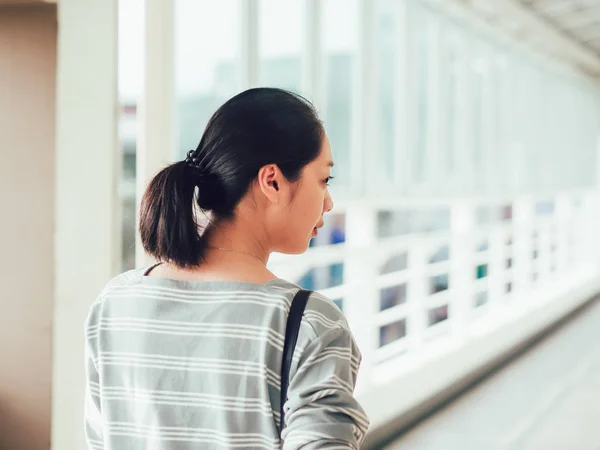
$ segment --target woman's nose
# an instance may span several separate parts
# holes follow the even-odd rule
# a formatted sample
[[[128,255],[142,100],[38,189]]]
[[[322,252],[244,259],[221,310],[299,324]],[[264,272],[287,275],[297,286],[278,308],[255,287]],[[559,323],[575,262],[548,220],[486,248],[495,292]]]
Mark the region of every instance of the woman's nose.
[[[329,212],[333,209],[334,205],[333,201],[329,192],[327,191],[324,203],[324,212]]]

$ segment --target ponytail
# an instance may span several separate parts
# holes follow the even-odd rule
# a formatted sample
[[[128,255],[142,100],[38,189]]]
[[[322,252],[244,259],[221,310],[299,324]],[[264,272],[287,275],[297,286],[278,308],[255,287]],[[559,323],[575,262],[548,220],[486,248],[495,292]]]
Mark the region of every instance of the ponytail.
[[[150,182],[141,201],[139,229],[144,250],[158,260],[172,263],[179,267],[186,268],[197,266],[202,260],[206,247],[206,243],[199,233],[199,228],[195,215],[194,200],[196,185],[193,172],[186,166],[186,162],[182,161],[168,166],[159,172]]]

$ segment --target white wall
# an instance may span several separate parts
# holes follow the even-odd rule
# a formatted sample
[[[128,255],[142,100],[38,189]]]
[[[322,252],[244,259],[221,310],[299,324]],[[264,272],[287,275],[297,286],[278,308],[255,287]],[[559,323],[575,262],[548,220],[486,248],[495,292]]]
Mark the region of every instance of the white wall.
[[[0,120],[0,238],[2,242],[2,257],[0,261],[0,281],[2,285],[0,323],[0,448],[14,450],[41,450],[50,448],[51,372],[51,340],[52,336],[54,231],[54,168],[56,28],[56,7],[52,5],[22,6],[0,5]]]

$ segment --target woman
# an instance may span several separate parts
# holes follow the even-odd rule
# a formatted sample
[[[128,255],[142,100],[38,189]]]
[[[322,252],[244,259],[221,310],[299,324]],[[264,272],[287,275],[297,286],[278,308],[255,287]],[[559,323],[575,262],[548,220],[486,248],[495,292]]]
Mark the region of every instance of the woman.
[[[309,298],[302,319],[290,373],[283,431],[279,424],[282,350],[289,307],[300,287],[276,277],[266,267],[271,251],[293,254],[304,252],[333,205],[328,189],[333,163],[329,142],[315,110],[304,98],[278,89],[259,88],[246,91],[226,102],[211,118],[197,149],[188,153],[187,159],[164,168],[150,183],[141,202],[140,231],[143,248],[160,263],[149,268],[127,272],[112,280],[92,307],[86,324],[87,354],[86,433],[90,449],[280,448],[291,449],[359,448],[368,426],[368,418],[352,395],[361,356],[343,315],[331,301],[314,292]]]

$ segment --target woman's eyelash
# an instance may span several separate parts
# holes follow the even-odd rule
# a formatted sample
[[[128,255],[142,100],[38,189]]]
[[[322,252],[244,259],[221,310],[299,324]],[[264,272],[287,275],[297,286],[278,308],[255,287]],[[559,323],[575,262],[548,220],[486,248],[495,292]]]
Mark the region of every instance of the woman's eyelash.
[[[330,184],[329,183],[336,177],[330,176],[327,179],[326,177],[325,183],[329,186]]]

